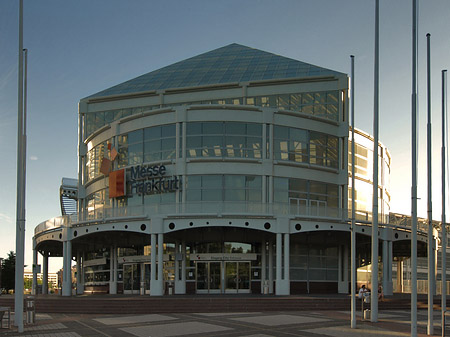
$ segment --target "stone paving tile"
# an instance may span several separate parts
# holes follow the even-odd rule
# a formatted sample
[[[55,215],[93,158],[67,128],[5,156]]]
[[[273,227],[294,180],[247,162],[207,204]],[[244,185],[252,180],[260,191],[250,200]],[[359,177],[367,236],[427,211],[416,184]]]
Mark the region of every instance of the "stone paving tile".
[[[354,336],[357,337],[361,336],[368,337],[378,337],[382,336],[385,337],[410,336],[406,333],[396,332],[392,332],[382,328],[364,325],[356,328],[357,329],[352,329],[348,326],[344,327],[345,326],[334,327],[320,328],[304,330],[305,331],[326,336],[339,337],[350,337]]]
[[[212,335],[212,333],[224,331],[228,330],[232,330],[232,328],[225,327],[201,322],[185,322],[181,323],[177,323],[154,325],[143,326],[126,328],[121,328],[120,330],[127,332],[139,337],[159,337],[182,336],[192,334],[196,334],[207,333]]]
[[[56,333],[52,333],[36,334],[19,334],[7,335],[16,337],[18,336],[35,337],[84,337],[75,332],[60,332]]]
[[[268,326],[275,326],[295,324],[313,323],[329,321],[329,319],[319,318],[306,316],[288,315],[279,314],[277,315],[268,315],[248,317],[232,318],[234,320],[249,323],[254,323],[263,325]]]
[[[25,332],[31,331],[48,330],[52,330],[67,329],[67,328],[64,324],[60,323],[53,323],[55,324],[51,324],[33,325],[25,326],[24,329]]]
[[[164,315],[154,314],[147,314],[149,315],[127,316],[111,317],[103,318],[99,318],[93,319],[96,321],[106,325],[120,325],[134,323],[149,323],[161,321],[176,320],[177,318]]]
[[[211,317],[230,316],[235,316],[240,315],[238,316],[247,315],[259,315],[262,313],[258,312],[232,312],[228,313],[195,313],[195,315]]]

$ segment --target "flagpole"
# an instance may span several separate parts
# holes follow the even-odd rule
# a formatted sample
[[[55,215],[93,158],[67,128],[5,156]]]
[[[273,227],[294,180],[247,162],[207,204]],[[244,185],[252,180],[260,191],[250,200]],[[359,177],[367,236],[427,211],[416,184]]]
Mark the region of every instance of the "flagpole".
[[[372,247],[371,262],[372,266],[371,275],[371,322],[378,322],[378,151],[379,143],[378,139],[379,127],[379,0],[376,0],[375,21],[375,54],[374,77],[374,125],[373,170],[373,192],[372,215]]]
[[[432,143],[431,116],[431,77],[430,68],[431,64],[430,49],[430,36],[429,32],[426,36],[427,38],[427,177],[428,185],[427,189],[428,193],[427,200],[428,230],[428,272],[428,312],[427,335],[433,335],[433,309],[434,287],[434,255],[433,244],[434,242],[433,237],[432,214],[432,149],[431,151]]]
[[[441,233],[442,237],[441,241],[442,257],[442,264],[441,278],[442,282],[441,293],[441,305],[442,315],[443,319],[446,311],[446,297],[447,293],[446,274],[446,254],[447,242],[446,219],[446,197],[446,188],[445,184],[446,180],[446,160],[445,153],[446,149],[447,111],[447,70],[442,70],[442,148],[441,153],[442,197],[442,216]],[[446,335],[444,332],[445,328],[442,324],[442,336]]]
[[[411,337],[417,337],[417,168],[418,158],[417,154],[418,146],[417,136],[418,98],[418,91],[417,74],[418,66],[417,62],[418,54],[418,33],[418,11],[417,0],[413,0],[412,27],[412,100],[411,104],[412,110],[412,176],[411,199]]]
[[[25,235],[25,162],[24,153],[25,155],[24,135],[24,105],[24,92],[23,87],[24,83],[23,66],[23,0],[20,0],[19,7],[19,50],[18,61],[19,65],[18,74],[18,133],[17,156],[17,198],[16,221],[16,254],[15,277],[15,324],[18,328],[18,332],[21,333],[24,331],[23,320],[23,302],[24,280],[24,253],[25,247],[24,243]]]
[[[356,248],[355,215],[355,127],[354,104],[354,84],[355,80],[354,73],[354,57],[355,56],[351,55],[351,91],[350,89],[351,97],[351,117],[352,139],[351,147],[352,169],[352,199],[351,232],[351,327],[352,329],[356,328],[356,260]]]

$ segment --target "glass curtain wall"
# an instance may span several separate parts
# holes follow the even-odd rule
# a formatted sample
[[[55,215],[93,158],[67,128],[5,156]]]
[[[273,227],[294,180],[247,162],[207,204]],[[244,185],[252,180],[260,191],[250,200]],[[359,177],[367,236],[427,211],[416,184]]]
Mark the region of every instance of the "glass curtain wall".
[[[97,130],[106,125],[121,118],[164,107],[171,107],[187,105],[211,105],[218,104],[241,105],[246,105],[275,108],[281,110],[287,110],[306,114],[321,118],[337,121],[339,113],[339,90],[329,91],[283,94],[246,97],[245,102],[242,97],[214,99],[201,101],[182,102],[162,105],[157,104],[131,108],[109,110],[89,113],[86,114],[86,122],[85,137],[89,136]]]

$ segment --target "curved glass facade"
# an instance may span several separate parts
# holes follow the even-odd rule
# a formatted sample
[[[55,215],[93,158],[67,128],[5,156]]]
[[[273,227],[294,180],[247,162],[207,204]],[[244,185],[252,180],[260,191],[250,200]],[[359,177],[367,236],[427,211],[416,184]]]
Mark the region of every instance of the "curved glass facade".
[[[366,133],[360,130],[355,130],[355,193],[356,197],[355,202],[355,207],[357,219],[371,221],[372,217],[373,189],[373,137]],[[378,179],[379,185],[378,198],[379,218],[382,223],[389,223],[390,201],[390,169],[391,157],[387,148],[379,142],[378,153]],[[349,144],[349,161],[348,165],[349,177],[349,198],[348,207],[351,211],[351,175],[352,171],[351,138]]]
[[[102,127],[122,118],[161,108],[172,108],[177,106],[190,105],[248,105],[252,106],[276,108],[282,110],[288,110],[327,119],[334,121],[338,121],[339,101],[339,91],[334,90],[332,91],[312,92],[261,96],[247,97],[244,104],[244,98],[233,98],[192,101],[168,104],[158,104],[129,108],[116,109],[104,111],[100,111],[87,115],[85,137],[87,137]]]

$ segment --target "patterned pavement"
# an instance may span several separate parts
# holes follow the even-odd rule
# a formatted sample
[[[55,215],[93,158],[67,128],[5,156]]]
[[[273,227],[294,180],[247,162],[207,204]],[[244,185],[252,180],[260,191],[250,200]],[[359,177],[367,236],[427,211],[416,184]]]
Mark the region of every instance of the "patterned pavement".
[[[100,336],[161,337],[182,336],[199,337],[214,336],[233,337],[237,336],[250,337],[304,336],[311,337],[343,337],[362,336],[366,337],[379,336],[410,336],[410,311],[383,311],[379,313],[379,322],[373,323],[361,320],[360,312],[357,312],[357,329],[350,329],[350,312],[334,311],[290,312],[245,312],[174,314],[120,315],[38,314],[34,325],[25,325],[25,330],[23,334],[19,334],[15,327],[0,330],[0,336],[69,337]],[[427,310],[418,310],[418,328],[419,336],[426,336]],[[441,336],[440,322],[441,318],[439,310],[434,312],[434,335]],[[450,336],[450,329],[448,329],[446,336]]]

